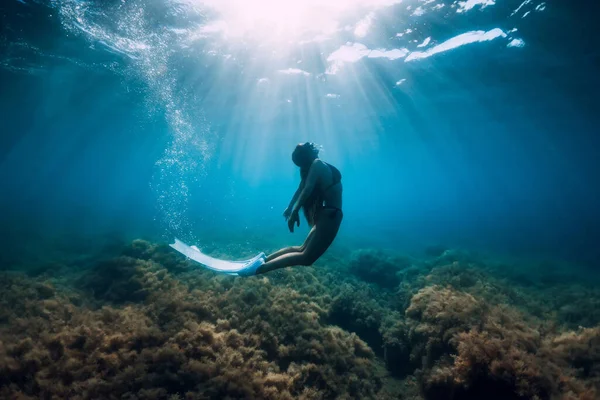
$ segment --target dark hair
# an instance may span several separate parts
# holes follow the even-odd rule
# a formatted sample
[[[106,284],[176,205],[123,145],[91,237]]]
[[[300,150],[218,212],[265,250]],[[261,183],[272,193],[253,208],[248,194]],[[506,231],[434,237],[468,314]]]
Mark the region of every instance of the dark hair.
[[[292,155],[292,159],[293,163],[302,169],[308,169],[313,161],[318,157],[319,151],[317,147],[314,143],[310,142],[305,142],[297,145]]]
[[[292,160],[294,164],[300,167],[301,185],[303,185],[313,162],[319,156],[319,151],[316,145],[311,142],[305,142],[297,145],[292,155]],[[319,192],[315,191],[309,196],[302,208],[308,223],[310,227],[314,226],[316,211],[319,203],[323,204]]]

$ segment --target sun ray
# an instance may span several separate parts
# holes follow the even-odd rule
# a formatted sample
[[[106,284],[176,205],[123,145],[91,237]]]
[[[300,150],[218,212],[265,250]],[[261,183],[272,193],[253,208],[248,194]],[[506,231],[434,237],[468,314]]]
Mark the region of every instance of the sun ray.
[[[303,36],[330,33],[341,29],[340,22],[345,16],[399,3],[403,0],[331,0],[327,1],[317,0],[223,0],[188,0],[189,2],[211,8],[221,19],[216,23],[211,24],[211,29],[221,31],[227,36],[238,38],[249,35],[260,40],[286,42]]]

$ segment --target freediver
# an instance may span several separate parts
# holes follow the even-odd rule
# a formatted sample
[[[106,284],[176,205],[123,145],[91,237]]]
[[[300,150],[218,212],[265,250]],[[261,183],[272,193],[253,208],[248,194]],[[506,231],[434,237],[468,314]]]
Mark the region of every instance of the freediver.
[[[314,143],[306,142],[297,145],[292,154],[292,162],[300,168],[300,174],[301,180],[297,189],[283,215],[287,222],[289,230],[293,233],[295,225],[300,226],[299,210],[302,209],[310,230],[302,246],[293,246],[284,248],[254,262],[237,273],[242,276],[249,276],[262,274],[282,268],[293,266],[310,266],[320,258],[330,246],[337,235],[343,218],[342,205],[342,192],[341,173],[337,168],[325,162],[318,158],[319,151]]]

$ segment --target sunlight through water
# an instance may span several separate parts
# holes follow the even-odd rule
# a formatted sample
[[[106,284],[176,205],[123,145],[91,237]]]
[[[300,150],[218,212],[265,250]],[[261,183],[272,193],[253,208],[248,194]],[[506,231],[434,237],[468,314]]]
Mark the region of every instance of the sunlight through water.
[[[149,113],[161,113],[169,125],[171,139],[162,156],[155,164],[155,173],[150,184],[156,195],[158,217],[170,232],[176,232],[183,237],[191,237],[193,229],[188,219],[191,188],[200,184],[200,179],[204,174],[204,164],[211,157],[212,149],[210,124],[206,120],[202,111],[192,105],[197,99],[195,94],[178,88],[176,74],[171,67],[171,59],[181,50],[177,35],[170,31],[155,30],[149,18],[154,9],[143,2],[123,2],[112,8],[103,8],[101,4],[76,0],[61,1],[59,10],[64,27],[75,33],[85,33],[94,46],[105,47],[108,51],[126,56],[129,60],[122,71],[124,83],[140,79],[146,84],[149,94],[147,98]],[[181,11],[164,2],[162,10],[154,5],[160,11],[177,15]]]
[[[340,27],[339,20],[346,15],[366,10],[371,10],[400,3],[402,0],[282,0],[189,0],[193,3],[210,7],[217,12],[221,20],[211,25],[213,29],[221,30],[228,36],[236,37],[249,36],[262,39],[268,38],[275,41],[285,41],[294,39],[306,34],[325,34],[337,31]]]
[[[81,0],[63,0],[52,3],[58,10],[63,25],[68,31],[85,37],[92,48],[122,56],[120,72],[125,82],[139,79],[147,88],[148,110],[166,121],[171,139],[160,159],[156,160],[156,171],[151,185],[156,194],[160,218],[170,231],[185,235],[194,229],[189,217],[194,189],[200,188],[206,173],[206,164],[218,156],[218,161],[232,166],[246,182],[258,182],[270,173],[266,159],[276,156],[288,161],[288,144],[316,136],[331,157],[359,155],[378,145],[378,116],[396,112],[398,94],[411,88],[413,71],[429,58],[438,58],[461,47],[489,46],[484,42],[494,42],[508,51],[526,51],[526,40],[521,37],[519,28],[524,16],[545,11],[545,3],[538,0],[526,0],[484,30],[478,29],[478,18],[488,17],[498,5],[492,0],[445,1],[427,0],[184,0],[147,2],[139,0],[107,3]],[[389,71],[386,80],[376,75],[364,65],[377,65]],[[357,118],[354,126],[340,125],[338,121],[350,112]],[[434,28],[438,20],[450,27],[460,22],[462,28],[444,31]]]

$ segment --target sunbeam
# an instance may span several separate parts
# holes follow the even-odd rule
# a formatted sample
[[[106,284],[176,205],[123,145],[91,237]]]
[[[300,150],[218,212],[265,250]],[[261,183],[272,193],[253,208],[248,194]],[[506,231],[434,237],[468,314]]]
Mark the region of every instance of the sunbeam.
[[[363,174],[365,170],[357,161],[383,154],[397,164],[398,159],[390,155],[393,149],[416,149],[406,156],[410,159],[419,152],[434,165],[440,158],[431,142],[429,120],[436,112],[422,89],[437,85],[449,89],[456,80],[449,72],[476,62],[478,57],[492,57],[481,50],[490,46],[509,52],[527,50],[527,42],[517,33],[525,12],[543,12],[535,3],[524,7],[514,18],[498,19],[484,29],[463,16],[476,18],[498,7],[493,1],[392,0],[302,1],[280,0],[166,0],[150,4],[138,0],[116,3],[104,8],[93,1],[65,0],[58,9],[63,24],[70,32],[85,36],[92,45],[121,58],[125,80],[140,80],[148,89],[147,100],[166,122],[171,140],[158,160],[152,183],[160,212],[171,230],[191,232],[193,224],[188,218],[201,201],[202,185],[221,170],[229,171],[223,179],[234,194],[245,189],[290,181],[295,171],[290,161],[291,148],[298,142],[313,141],[322,146],[322,156],[350,174]],[[448,53],[462,53],[470,57],[454,57]],[[354,193],[359,199],[365,193]]]
[[[219,19],[203,29],[221,32],[230,37],[239,38],[244,36],[262,40],[285,42],[309,34],[315,35],[332,33],[342,28],[341,20],[348,15],[380,8],[401,2],[403,0],[332,0],[328,1],[316,0],[256,0],[252,1],[244,0],[188,0],[202,6],[207,6],[217,13]]]

